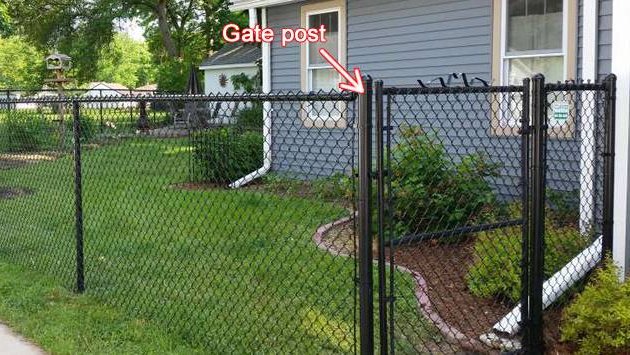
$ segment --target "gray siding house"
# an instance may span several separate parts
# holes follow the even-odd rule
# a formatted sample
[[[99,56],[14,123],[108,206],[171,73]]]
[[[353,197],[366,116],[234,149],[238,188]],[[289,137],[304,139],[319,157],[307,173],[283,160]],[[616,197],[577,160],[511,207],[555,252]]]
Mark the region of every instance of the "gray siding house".
[[[329,30],[327,48],[348,68],[359,67],[363,73],[382,80],[389,86],[416,86],[418,79],[428,81],[436,77],[446,77],[452,73],[466,73],[471,77],[479,77],[498,85],[519,84],[522,78],[541,72],[551,81],[581,78],[600,79],[611,71],[611,50],[612,0],[328,0],[324,1],[270,0],[233,0],[232,9],[259,9],[264,27],[272,27],[278,36],[281,28],[313,27],[323,23]],[[321,46],[290,43],[284,48],[278,39],[267,48],[267,60],[263,59],[263,65],[267,71],[267,90],[298,90],[307,91],[336,89],[340,78],[321,58],[309,64],[309,58],[318,57],[315,51]],[[292,169],[291,162],[303,147],[318,144],[334,153],[353,139],[349,132],[335,128],[339,123],[330,123],[330,142],[315,142],[322,133],[308,134],[308,121],[291,124],[278,119],[274,127],[272,167],[279,170]],[[562,172],[575,175],[579,172],[579,143],[571,144],[565,138],[556,144],[552,139],[550,148],[562,151],[554,161]],[[336,161],[327,161],[325,153],[314,157],[302,157],[313,161],[308,174],[326,175],[339,164],[337,154],[332,154]],[[596,56],[584,70],[584,41],[591,47],[587,54]],[[597,26],[591,35],[584,36],[584,17],[589,15],[589,26]],[[526,43],[531,34],[519,35],[524,28],[536,32],[537,43]],[[300,109],[283,107],[274,114]],[[506,49],[507,39],[518,48]],[[505,25],[510,18],[516,29]],[[567,148],[576,154],[566,154]]]
[[[250,10],[250,18],[260,18],[262,27],[271,27],[279,34],[281,28],[315,27],[324,24],[329,31],[329,42],[323,45],[301,45],[292,42],[283,48],[279,39],[270,44],[263,44],[263,91],[290,90],[310,91],[335,89],[340,79],[326,62],[316,58],[317,48],[324,46],[349,69],[359,67],[363,73],[382,80],[389,86],[416,86],[418,79],[425,81],[455,73],[465,73],[470,77],[482,78],[496,85],[519,84],[523,78],[539,73],[544,73],[548,81],[561,81],[574,79],[600,80],[614,69],[620,79],[619,87],[624,96],[618,102],[617,116],[623,118],[617,137],[617,151],[623,152],[615,161],[622,169],[615,174],[616,192],[620,194],[615,211],[619,223],[615,226],[624,255],[628,246],[625,236],[630,234],[630,224],[626,223],[628,200],[628,116],[630,112],[630,47],[618,42],[617,59],[614,58],[613,39],[615,32],[619,39],[630,34],[630,25],[618,23],[616,32],[613,26],[613,8],[626,9],[628,0],[292,0],[232,0],[232,10]],[[298,112],[297,107],[273,106],[270,168],[310,176],[324,176],[353,165],[349,147],[357,142],[352,130],[339,129],[355,122],[310,122],[294,114],[295,120],[279,115]],[[563,190],[580,190],[581,160],[601,158],[589,154],[580,143],[580,118],[576,117],[569,136],[549,137],[549,184]],[[518,162],[508,159],[505,151],[496,151],[496,156],[504,165],[497,188],[502,194],[508,197],[518,191]],[[492,119],[486,115],[477,115],[472,125],[485,135],[476,140],[492,139]],[[461,146],[474,148],[474,142],[461,139],[450,140],[449,151],[462,153]],[[440,127],[445,130],[466,128],[454,125]],[[518,136],[505,138],[517,143]],[[321,153],[313,155],[314,147]],[[322,130],[328,130],[323,140]],[[602,173],[596,168],[594,174]]]

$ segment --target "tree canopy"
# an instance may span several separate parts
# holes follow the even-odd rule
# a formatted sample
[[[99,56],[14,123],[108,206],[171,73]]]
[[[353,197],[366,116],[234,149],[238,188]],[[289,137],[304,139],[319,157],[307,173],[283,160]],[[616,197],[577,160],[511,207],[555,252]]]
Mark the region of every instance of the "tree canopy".
[[[43,84],[43,79],[45,71],[45,64],[43,59],[46,55],[40,51],[22,38],[17,36],[12,36],[5,38],[0,37],[0,88],[5,89],[12,89],[16,88],[25,89],[40,89]]]
[[[95,64],[107,52],[102,50],[116,41],[116,21],[128,19],[139,19],[143,27],[149,51],[159,77],[167,85],[181,86],[181,77],[174,78],[169,76],[185,76],[191,64],[198,64],[205,55],[222,47],[221,30],[227,22],[235,22],[241,25],[246,25],[246,16],[241,13],[230,13],[228,6],[229,0],[58,0],[7,0],[6,13],[13,19],[10,23],[13,31],[29,41],[43,51],[57,50],[73,57],[74,68],[71,75],[80,82],[92,81],[106,71]],[[183,89],[176,87],[169,87],[170,90]],[[0,18],[0,26],[4,22]]]
[[[150,52],[146,43],[136,41],[125,34],[120,33],[115,35],[113,41],[103,48],[100,55],[93,80],[96,81],[106,81],[120,83],[128,87],[133,88],[151,83],[155,80],[155,75],[156,69]]]
[[[11,25],[8,8],[6,4],[0,2],[0,37],[6,36],[10,34],[11,30]]]

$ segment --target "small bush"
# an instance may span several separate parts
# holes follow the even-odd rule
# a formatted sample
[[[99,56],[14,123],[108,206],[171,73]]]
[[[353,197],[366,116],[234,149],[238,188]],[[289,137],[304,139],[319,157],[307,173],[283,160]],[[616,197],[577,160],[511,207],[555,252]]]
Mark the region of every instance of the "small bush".
[[[580,199],[579,190],[564,191],[549,189],[546,191],[547,201],[547,207],[551,214],[551,218],[556,226],[579,226]]]
[[[483,222],[486,218],[484,211],[496,200],[493,191],[486,178],[497,174],[498,165],[490,163],[485,156],[479,153],[464,156],[458,163],[452,161],[442,144],[435,138],[425,133],[418,126],[401,130],[402,142],[393,148],[392,153],[393,159],[391,184],[395,201],[394,208],[394,216],[400,233],[438,231]]]
[[[467,275],[467,283],[470,290],[474,295],[481,297],[494,297],[505,298],[512,303],[516,303],[520,300],[521,256],[522,237],[520,226],[479,233],[474,246],[474,261]],[[576,255],[589,245],[590,239],[581,235],[576,228],[554,226],[549,218],[546,222],[545,243],[545,261],[544,266],[545,278],[549,277],[560,269]],[[518,215],[516,207],[512,206],[513,214]]]
[[[232,127],[225,127],[192,133],[193,153],[193,178],[198,181],[217,183],[229,183],[250,173],[261,167],[263,163],[263,138],[260,132],[242,132]]]
[[[619,271],[612,260],[607,260],[602,268],[596,272],[592,281],[565,311],[561,327],[562,340],[576,343],[581,354],[624,354],[630,352],[630,281],[620,282],[618,277]]]
[[[87,142],[96,136],[97,129],[97,124],[93,120],[89,118],[84,116],[80,116],[79,122],[80,128],[80,136],[81,142]],[[65,121],[66,127],[66,134],[69,138],[70,145],[74,136],[73,135],[74,123],[72,117],[71,117]]]
[[[55,134],[52,122],[48,122],[40,115],[33,112],[25,112],[16,110],[7,113],[4,120],[0,122],[0,150],[7,152],[32,152],[46,149],[53,144]]]
[[[252,107],[248,107],[243,109],[239,111],[237,115],[236,124],[239,129],[246,130],[251,130],[262,131],[263,125],[263,109],[262,104],[258,103],[254,103]]]

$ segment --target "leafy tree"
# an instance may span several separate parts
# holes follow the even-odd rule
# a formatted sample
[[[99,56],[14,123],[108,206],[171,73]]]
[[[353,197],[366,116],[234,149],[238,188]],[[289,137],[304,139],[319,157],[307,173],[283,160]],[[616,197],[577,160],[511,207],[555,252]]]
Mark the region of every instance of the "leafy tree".
[[[105,81],[121,83],[128,87],[133,88],[147,84],[155,79],[155,66],[152,60],[151,54],[146,43],[136,41],[125,34],[116,34],[112,42],[103,48],[98,62],[94,80],[99,81]]]
[[[11,0],[8,4],[9,14],[13,20],[14,31],[36,44],[42,50],[48,51],[55,49],[73,57],[74,68],[69,75],[81,82],[92,81],[100,69],[95,63],[99,63],[99,57],[104,54],[103,49],[114,40],[116,31],[114,24],[117,20],[135,18],[140,19],[144,28],[149,50],[162,75],[162,82],[180,83],[186,74],[185,70],[166,71],[175,68],[181,69],[200,62],[203,57],[222,46],[221,29],[227,22],[235,22],[245,26],[247,17],[242,13],[230,13],[228,6],[229,0],[59,0],[53,2],[49,0]]]
[[[60,0],[56,1],[44,0],[12,0],[7,3],[13,23],[15,32],[32,42],[43,52],[48,52],[55,50],[70,55],[73,59],[74,70],[69,74],[80,82],[90,81],[94,75],[98,58],[102,48],[112,41],[115,31],[113,24],[113,19],[123,17],[123,9],[111,0],[96,0],[92,1],[76,0]]]
[[[9,35],[10,34],[12,29],[11,27],[11,23],[9,15],[8,7],[4,3],[0,2],[0,37]]]
[[[35,47],[27,42],[24,38],[16,36],[5,38],[0,38],[0,88],[7,89],[12,89],[16,88],[25,89],[37,89],[42,87],[45,71],[44,54]]]

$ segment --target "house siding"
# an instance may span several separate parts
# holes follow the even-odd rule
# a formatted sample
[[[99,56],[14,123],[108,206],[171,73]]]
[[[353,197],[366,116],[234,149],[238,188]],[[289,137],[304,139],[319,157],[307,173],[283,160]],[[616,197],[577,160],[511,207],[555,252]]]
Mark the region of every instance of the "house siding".
[[[394,1],[372,0],[347,0],[347,57],[348,67],[360,67],[363,73],[382,80],[389,86],[417,85],[417,78],[426,81],[455,72],[465,72],[471,77],[490,78],[492,65],[492,2],[487,0],[412,0]],[[455,156],[461,157],[462,151],[473,152],[476,146],[487,153],[504,167],[501,173],[504,177],[497,188],[502,194],[514,196],[519,192],[518,156],[520,137],[498,138],[491,135],[489,110],[481,110],[468,122],[467,127],[455,127],[453,122],[448,123],[442,122],[439,126],[458,130],[457,139],[444,139],[446,148]],[[579,189],[580,147],[578,139],[549,139],[549,182],[552,187],[565,190]],[[293,44],[283,48],[276,41],[272,46],[272,90],[300,89],[300,55],[299,46]],[[294,124],[288,128],[284,119],[278,119],[274,125],[281,134],[274,137],[274,169],[283,170],[287,168],[291,159],[300,159],[306,156],[292,156],[283,152],[290,149],[282,144],[293,144],[293,137],[301,137],[309,131],[320,131]],[[610,70],[610,20],[611,0],[601,0],[599,28],[599,72],[601,77]],[[269,25],[275,28],[299,26],[301,3],[269,8]],[[316,157],[318,166],[324,174],[335,169],[331,164],[328,170],[321,157]],[[489,140],[496,140],[496,147],[490,148],[482,145]],[[340,130],[330,130],[332,136],[344,135]],[[344,141],[336,144],[351,144],[349,137],[344,136]],[[352,161],[351,157],[336,158],[348,163]],[[332,142],[312,142],[318,147]],[[406,116],[402,113],[393,113],[394,118]],[[581,19],[580,15],[578,35],[581,39]],[[578,50],[581,55],[581,40],[578,44]],[[580,138],[577,129],[573,137]],[[323,135],[321,131],[315,134]]]

